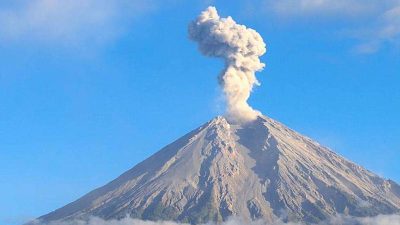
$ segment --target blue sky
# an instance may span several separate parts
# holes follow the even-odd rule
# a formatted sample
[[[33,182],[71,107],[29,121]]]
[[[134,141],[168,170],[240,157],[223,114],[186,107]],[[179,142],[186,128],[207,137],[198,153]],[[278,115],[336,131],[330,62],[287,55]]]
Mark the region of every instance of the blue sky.
[[[268,66],[257,75],[261,83],[252,94],[250,104],[265,114],[316,140],[357,163],[385,177],[400,182],[400,88],[400,2],[395,0],[312,0],[196,1],[168,0],[164,1],[84,0],[79,2],[66,0],[0,1],[0,225],[13,225],[53,210],[104,184],[187,132],[223,112],[216,78],[223,66],[221,60],[203,57],[197,50],[196,44],[188,40],[187,26],[207,5],[215,5],[222,16],[232,16],[237,22],[255,29],[262,35],[268,46],[268,53],[261,58]]]

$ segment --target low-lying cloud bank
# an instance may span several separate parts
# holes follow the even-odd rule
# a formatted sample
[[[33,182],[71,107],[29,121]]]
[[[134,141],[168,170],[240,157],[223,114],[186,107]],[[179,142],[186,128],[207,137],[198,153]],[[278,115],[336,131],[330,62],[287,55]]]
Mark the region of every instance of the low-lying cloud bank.
[[[362,218],[345,216],[341,216],[333,217],[326,221],[322,222],[316,225],[400,225],[400,215],[380,215],[375,217],[366,217]],[[147,221],[131,218],[127,218],[119,220],[109,220],[107,221],[96,217],[92,217],[89,221],[76,220],[67,222],[54,222],[45,225],[189,225],[190,224],[172,222],[170,221]],[[221,225],[305,225],[302,223],[286,223],[279,221],[272,223],[267,223],[261,220],[250,222],[245,222],[238,218],[232,218],[227,221],[222,223]],[[44,224],[37,221],[31,224],[40,225],[44,225]],[[214,223],[207,223],[206,225],[217,225]]]

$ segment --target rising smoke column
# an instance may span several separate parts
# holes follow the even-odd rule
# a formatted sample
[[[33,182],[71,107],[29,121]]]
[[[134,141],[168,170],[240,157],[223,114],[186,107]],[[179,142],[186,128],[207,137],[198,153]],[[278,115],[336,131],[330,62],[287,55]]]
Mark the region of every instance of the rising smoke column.
[[[206,56],[223,58],[225,62],[225,67],[219,77],[219,82],[223,89],[225,95],[227,107],[227,118],[234,122],[246,122],[256,119],[260,113],[252,108],[247,102],[254,85],[260,85],[255,76],[255,72],[262,70],[266,64],[260,62],[259,57],[266,52],[266,46],[262,38],[256,31],[245,26],[238,24],[230,17],[224,18],[220,18],[215,7],[209,7],[202,12],[196,20],[190,23],[189,28],[189,37],[198,43],[200,51]]]

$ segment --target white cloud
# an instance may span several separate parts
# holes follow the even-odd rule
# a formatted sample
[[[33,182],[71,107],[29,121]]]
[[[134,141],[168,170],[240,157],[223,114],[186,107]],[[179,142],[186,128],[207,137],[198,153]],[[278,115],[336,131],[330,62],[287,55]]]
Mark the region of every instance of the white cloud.
[[[398,45],[400,41],[400,0],[282,0],[278,1],[272,0],[264,0],[267,11],[274,14],[279,18],[290,19],[297,21],[298,18],[310,18],[313,20],[323,21],[327,19],[331,21],[335,21],[339,20],[344,21],[343,30],[347,30],[346,24],[352,21],[359,21],[359,27],[354,29],[350,32],[352,37],[359,39],[361,43],[354,49],[359,53],[373,53],[379,51],[385,43],[389,43]]]
[[[399,3],[399,1],[395,0],[282,0],[278,1],[270,0],[264,0],[268,8],[276,13],[281,16],[296,17],[302,17],[317,16],[321,17],[342,16],[348,16],[353,17],[373,15],[381,12]]]
[[[359,219],[360,223],[363,225],[400,225],[400,216],[398,215],[391,215],[383,216],[385,215],[380,215],[380,216],[369,218],[365,218]]]
[[[400,3],[399,6],[396,7],[389,10],[384,13],[383,18],[388,24],[389,25],[385,30],[385,35],[392,36],[396,35],[399,33],[400,19]]]
[[[358,218],[352,217],[340,216],[334,217],[326,221],[321,222],[317,225],[383,225],[400,225],[400,215],[378,215],[380,216],[372,217]],[[88,221],[77,220],[66,222],[55,222],[47,225],[188,225],[190,224],[172,222],[168,221],[161,221],[155,222],[151,221],[147,221],[129,218],[125,218],[120,220],[110,220],[106,221],[102,219],[93,217]],[[249,222],[244,222],[243,220],[236,218],[232,218],[224,222],[219,225],[305,225],[301,223],[286,223],[279,221],[272,223],[267,223],[261,220],[257,221]],[[36,222],[35,225],[44,225],[39,222]],[[204,225],[215,225],[215,223],[208,223]]]
[[[387,39],[395,41],[399,38],[400,30],[400,3],[398,6],[387,11],[383,14],[383,27],[380,32],[380,34],[379,34],[381,38]]]
[[[117,36],[126,25],[136,16],[148,12],[153,9],[153,1],[135,0],[78,0],[30,0],[28,1],[17,1],[17,3],[9,5],[2,5],[0,9],[0,39],[11,41],[30,40],[50,42],[54,41],[66,43],[85,42],[99,42],[111,39]]]
[[[356,46],[355,50],[360,53],[364,53],[369,54],[377,52],[384,44],[400,45],[400,3],[399,5],[384,12],[377,20],[373,25],[367,28],[365,32],[360,32],[357,36],[361,39],[363,43],[358,46]]]

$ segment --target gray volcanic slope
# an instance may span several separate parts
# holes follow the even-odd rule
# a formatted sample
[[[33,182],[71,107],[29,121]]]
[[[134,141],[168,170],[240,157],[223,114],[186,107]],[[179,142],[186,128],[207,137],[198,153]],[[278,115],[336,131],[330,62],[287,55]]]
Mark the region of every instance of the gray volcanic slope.
[[[271,221],[281,217],[286,221],[302,221],[308,223],[315,223],[333,215],[342,214],[362,217],[400,212],[400,186],[392,181],[381,178],[367,170],[345,159],[326,148],[271,119],[263,116],[246,125],[231,125],[222,117],[216,118],[164,148],[108,184],[57,210],[39,218],[44,223],[58,220],[81,219],[96,216],[106,219],[117,219],[129,216],[149,220],[173,220],[196,224],[211,221],[222,221],[233,215],[251,220],[260,219]]]

